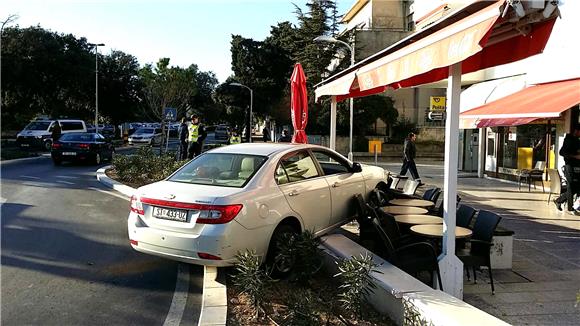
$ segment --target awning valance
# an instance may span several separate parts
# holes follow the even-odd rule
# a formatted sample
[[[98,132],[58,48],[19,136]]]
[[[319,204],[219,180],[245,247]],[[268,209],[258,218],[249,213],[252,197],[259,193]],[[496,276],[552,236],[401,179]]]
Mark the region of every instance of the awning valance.
[[[338,100],[352,97],[365,96],[382,92],[388,87],[394,88],[411,87],[446,79],[451,65],[461,62],[463,74],[520,60],[542,52],[550,35],[555,19],[551,19],[528,24],[525,30],[521,26],[517,27],[501,18],[502,10],[505,0],[499,0],[494,2],[479,1],[469,5],[439,22],[406,38],[386,49],[348,69],[348,73],[342,72],[326,80],[316,90],[316,97],[327,95],[336,95]],[[350,87],[346,93],[346,86],[351,78]],[[525,34],[520,33],[524,30]]]
[[[526,124],[537,119],[544,118],[555,118],[559,117],[561,113],[574,106],[580,104],[580,78],[576,79],[533,85],[526,88],[520,91],[484,105],[464,112],[460,114],[461,124],[462,128],[476,128],[496,126],[512,126]]]

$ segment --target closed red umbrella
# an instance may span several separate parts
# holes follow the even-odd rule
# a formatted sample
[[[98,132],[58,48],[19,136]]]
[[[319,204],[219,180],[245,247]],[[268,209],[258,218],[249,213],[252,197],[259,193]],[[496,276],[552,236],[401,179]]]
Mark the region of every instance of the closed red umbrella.
[[[300,63],[294,65],[294,70],[291,77],[291,114],[294,131],[292,142],[297,143],[308,143],[307,137],[305,130],[308,119],[308,106],[306,82],[306,78],[302,67]]]

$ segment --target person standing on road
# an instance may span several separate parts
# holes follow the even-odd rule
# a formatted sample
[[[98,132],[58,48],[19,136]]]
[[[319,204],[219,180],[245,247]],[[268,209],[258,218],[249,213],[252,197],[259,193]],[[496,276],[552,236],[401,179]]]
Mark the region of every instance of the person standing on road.
[[[188,158],[192,159],[196,156],[200,155],[202,150],[203,142],[206,137],[206,133],[204,127],[199,123],[199,119],[195,114],[191,118],[191,124],[189,125],[188,132],[189,147],[188,148]]]
[[[58,141],[62,134],[62,130],[60,124],[58,120],[56,120],[52,129],[51,136],[52,141],[53,143],[57,141]]]
[[[574,131],[571,133],[566,134],[564,141],[559,153],[564,159],[565,163],[564,168],[564,175],[567,181],[567,191],[554,200],[553,201],[559,211],[563,211],[561,206],[565,201],[567,204],[567,210],[575,215],[580,215],[579,211],[574,210],[573,206],[574,198],[580,191],[580,138],[580,126],[575,126]]]
[[[278,142],[290,142],[292,141],[292,137],[289,135],[288,130],[284,129],[282,132],[282,135],[279,137]]]
[[[183,160],[187,159],[188,155],[188,133],[189,135],[188,126],[185,117],[181,118],[181,123],[179,127],[179,160]]]
[[[268,127],[264,127],[262,131],[263,142],[267,142],[271,140],[270,135],[270,131]]]
[[[414,180],[419,182],[419,186],[423,185],[417,170],[416,164],[414,160],[416,156],[416,148],[415,144],[416,138],[416,134],[412,133],[409,133],[408,137],[405,139],[403,151],[403,164],[401,168],[400,175],[405,176],[409,170]]]

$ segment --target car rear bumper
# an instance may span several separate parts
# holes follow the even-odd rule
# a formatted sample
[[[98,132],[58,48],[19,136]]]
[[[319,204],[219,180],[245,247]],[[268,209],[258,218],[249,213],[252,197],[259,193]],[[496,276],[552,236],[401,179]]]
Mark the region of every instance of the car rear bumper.
[[[51,156],[53,160],[64,161],[82,161],[91,160],[95,158],[96,153],[90,152],[76,152],[75,151],[76,155],[63,155],[62,152],[53,152],[55,151],[51,152]]]
[[[233,265],[236,261],[235,257],[238,251],[242,251],[247,247],[241,244],[247,239],[252,239],[253,235],[246,234],[251,231],[246,229],[234,221],[225,224],[205,225],[199,234],[194,234],[170,231],[147,226],[137,214],[131,212],[128,218],[128,233],[131,245],[137,251],[170,259],[198,265],[224,267]],[[204,259],[200,258],[199,253],[208,254],[222,258],[217,260]]]

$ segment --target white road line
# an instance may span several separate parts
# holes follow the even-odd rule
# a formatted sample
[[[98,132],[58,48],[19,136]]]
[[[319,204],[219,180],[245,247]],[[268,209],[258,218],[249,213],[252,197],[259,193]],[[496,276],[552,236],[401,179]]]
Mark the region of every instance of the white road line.
[[[79,177],[75,176],[69,176],[59,175],[55,177],[58,178],[73,179],[79,179]]]
[[[171,305],[163,326],[179,326],[184,312],[187,300],[189,289],[189,266],[183,263],[178,263],[178,271],[175,290]]]
[[[93,187],[89,187],[88,189],[94,190],[102,193],[114,196],[118,198],[125,199],[123,200],[130,201],[130,198],[129,198],[125,196],[120,195],[115,192],[109,191],[104,190]]]
[[[70,185],[74,185],[76,183],[60,180],[55,181],[58,183]]]
[[[20,175],[19,177],[31,179],[38,180],[41,178],[39,177],[24,175]]]

